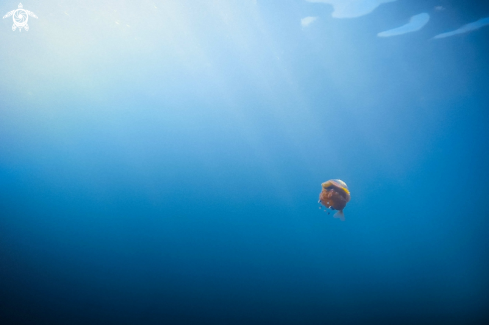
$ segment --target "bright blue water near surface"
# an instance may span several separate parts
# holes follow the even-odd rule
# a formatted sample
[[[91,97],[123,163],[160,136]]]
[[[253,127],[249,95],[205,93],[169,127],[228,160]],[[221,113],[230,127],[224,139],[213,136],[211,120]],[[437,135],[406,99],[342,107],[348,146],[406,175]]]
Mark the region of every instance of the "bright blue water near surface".
[[[252,323],[285,324],[404,323],[485,324],[489,317],[489,219],[488,188],[489,26],[440,40],[432,37],[489,16],[489,3],[473,1],[399,1],[382,4],[370,13],[354,18],[333,18],[331,5],[298,0],[240,1],[46,1],[22,3],[40,18],[29,18],[30,31],[12,32],[12,18],[4,18],[0,27],[0,312],[1,324],[219,324]],[[337,177],[348,183],[352,197],[342,222],[317,208],[321,182]],[[413,15],[428,13],[431,20],[419,31],[386,39],[376,34],[406,24]],[[0,5],[2,15],[18,7],[18,2],[6,1]],[[318,17],[310,25],[300,26],[304,17]]]

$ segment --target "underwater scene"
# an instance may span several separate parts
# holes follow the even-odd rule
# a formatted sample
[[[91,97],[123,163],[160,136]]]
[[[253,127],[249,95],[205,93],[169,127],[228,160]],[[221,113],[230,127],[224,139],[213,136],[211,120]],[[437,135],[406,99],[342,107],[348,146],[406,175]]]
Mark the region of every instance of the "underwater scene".
[[[489,324],[489,164],[489,1],[463,0],[140,0],[7,0],[1,2],[0,47],[0,324],[124,324]]]

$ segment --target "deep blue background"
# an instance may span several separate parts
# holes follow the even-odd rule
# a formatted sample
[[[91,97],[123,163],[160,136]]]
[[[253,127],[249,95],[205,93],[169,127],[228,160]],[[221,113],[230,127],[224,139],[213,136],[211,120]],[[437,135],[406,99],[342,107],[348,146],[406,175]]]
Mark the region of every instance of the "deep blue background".
[[[53,1],[23,3],[40,18],[30,21],[30,32],[11,32],[11,19],[0,24],[0,323],[54,324],[275,323],[286,324],[385,323],[483,324],[489,320],[489,217],[488,188],[489,26],[470,33],[434,41],[432,37],[489,15],[489,4],[475,1],[399,1],[381,6],[371,14],[354,19],[332,19],[330,6],[297,1],[171,1],[164,2],[94,1],[68,3]],[[317,209],[321,182],[338,177],[347,183],[353,195],[342,222]],[[412,15],[427,11],[432,19],[421,31],[392,38],[377,38],[376,33],[404,24]],[[307,28],[301,28],[300,19],[310,15],[320,17]],[[14,2],[0,5],[4,13],[18,6]]]

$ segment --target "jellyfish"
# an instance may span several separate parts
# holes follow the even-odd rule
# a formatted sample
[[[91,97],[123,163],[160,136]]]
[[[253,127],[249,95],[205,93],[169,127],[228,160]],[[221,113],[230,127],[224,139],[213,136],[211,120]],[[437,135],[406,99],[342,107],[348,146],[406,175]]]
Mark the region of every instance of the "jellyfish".
[[[337,210],[334,217],[344,221],[344,217],[343,210],[348,202],[350,201],[350,193],[346,184],[346,183],[341,180],[337,179],[332,179],[322,183],[322,190],[320,194],[318,203],[320,203],[325,206],[325,207],[334,211]]]

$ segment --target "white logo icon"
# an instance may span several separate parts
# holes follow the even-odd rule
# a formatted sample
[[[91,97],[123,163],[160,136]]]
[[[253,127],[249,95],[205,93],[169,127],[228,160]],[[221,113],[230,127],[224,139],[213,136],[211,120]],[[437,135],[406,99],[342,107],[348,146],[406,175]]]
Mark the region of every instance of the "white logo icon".
[[[38,18],[34,13],[23,9],[23,5],[19,2],[18,9],[8,12],[3,18],[7,18],[8,17],[13,16],[13,21],[12,30],[15,31],[17,27],[18,29],[19,27],[19,31],[21,31],[23,27],[27,32],[29,29],[29,27],[27,23],[28,21],[28,16],[35,17],[33,18]]]

